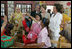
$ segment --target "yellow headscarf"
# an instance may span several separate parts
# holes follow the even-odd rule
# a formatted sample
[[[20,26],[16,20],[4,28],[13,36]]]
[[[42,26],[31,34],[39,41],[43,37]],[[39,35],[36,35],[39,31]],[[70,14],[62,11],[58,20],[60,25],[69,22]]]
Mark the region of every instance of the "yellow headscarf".
[[[20,13],[17,13],[16,10],[20,8],[16,8],[15,13],[15,18],[13,18],[19,21],[22,17],[22,14],[20,10]]]
[[[16,7],[14,15],[15,15],[13,19],[14,21],[17,20],[19,22],[22,18],[22,14],[20,10],[20,14],[19,12],[18,14],[16,10],[20,8]],[[12,20],[13,14],[11,14],[11,16],[10,20]]]
[[[13,19],[18,21],[18,30],[22,25],[22,12],[20,10],[20,13],[17,13],[16,10],[20,8],[16,8],[15,12],[15,16],[16,17]]]

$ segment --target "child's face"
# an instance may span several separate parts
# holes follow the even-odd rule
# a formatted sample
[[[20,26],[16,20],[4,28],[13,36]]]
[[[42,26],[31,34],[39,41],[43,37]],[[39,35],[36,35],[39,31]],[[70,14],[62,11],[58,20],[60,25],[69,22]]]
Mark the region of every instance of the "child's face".
[[[44,25],[42,21],[41,22],[42,29],[44,26]]]
[[[36,16],[36,20],[38,20],[39,22],[40,18],[37,14]]]

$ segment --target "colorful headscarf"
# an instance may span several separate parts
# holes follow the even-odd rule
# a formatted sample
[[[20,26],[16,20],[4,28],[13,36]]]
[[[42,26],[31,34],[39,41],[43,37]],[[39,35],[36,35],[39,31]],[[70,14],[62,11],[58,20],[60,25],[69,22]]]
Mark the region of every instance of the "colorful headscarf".
[[[15,12],[14,14],[15,16],[13,16],[13,14],[11,14],[11,17],[10,20],[12,20],[12,17],[14,21],[17,20],[19,22],[21,19],[22,18],[22,13],[21,13],[21,10],[20,13],[18,13],[16,11],[18,9],[18,7],[16,7]],[[14,18],[13,18],[14,17]]]

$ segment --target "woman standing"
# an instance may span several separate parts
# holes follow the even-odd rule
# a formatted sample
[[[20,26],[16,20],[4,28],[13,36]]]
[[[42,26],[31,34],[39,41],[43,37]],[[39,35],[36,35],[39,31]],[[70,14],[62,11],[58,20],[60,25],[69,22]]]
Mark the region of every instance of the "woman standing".
[[[63,5],[61,5],[62,9],[61,10],[63,17],[62,22],[60,27],[60,31],[64,30],[64,26],[66,27],[68,27],[64,25],[67,25],[70,21],[71,23],[71,17],[70,17],[64,13],[64,9]],[[67,44],[68,41],[65,37],[61,36],[60,35],[61,42],[66,42]],[[67,29],[71,30],[68,28],[67,28]],[[63,35],[63,32],[62,33]]]
[[[71,22],[71,17],[70,17],[64,13],[64,9],[63,5],[61,5],[62,9],[61,8],[61,12],[63,16],[62,25],[60,26],[65,26],[63,25],[66,23]],[[62,32],[63,28],[61,27],[60,29]]]
[[[43,47],[41,48],[51,48],[51,43],[50,39],[48,35],[49,35],[48,28],[49,30],[48,24],[49,26],[49,20],[47,18],[44,25],[43,20],[41,22],[41,27],[42,27],[40,32],[38,36],[37,43],[41,44]]]
[[[21,23],[22,19],[22,15],[23,16],[20,10],[21,9],[16,7],[15,11],[16,12],[11,14],[11,19],[10,17],[9,22],[12,24],[14,24],[13,32],[15,30],[20,30],[21,25],[22,27],[22,21]]]
[[[46,19],[50,19],[50,14],[46,12],[46,5],[42,4],[44,5],[41,5],[41,14],[43,19],[45,20]]]
[[[23,16],[20,10],[20,8],[16,8],[15,13],[12,13],[11,17],[9,21],[10,21],[11,24],[14,19],[14,24],[22,24],[20,23],[22,19],[22,15]],[[12,21],[12,19],[13,19],[13,20]]]
[[[62,21],[62,17],[63,17],[61,13],[61,8],[60,4],[54,4],[53,10],[54,14],[51,16],[50,21],[49,27],[51,31],[51,39],[57,41],[58,41],[60,34],[59,36],[61,22]],[[57,47],[57,44],[52,44],[53,47]]]

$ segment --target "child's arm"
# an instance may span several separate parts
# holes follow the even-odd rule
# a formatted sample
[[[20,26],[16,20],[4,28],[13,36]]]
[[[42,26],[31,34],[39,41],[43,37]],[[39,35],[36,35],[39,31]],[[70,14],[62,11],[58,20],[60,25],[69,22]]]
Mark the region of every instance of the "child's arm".
[[[44,43],[35,43],[31,44],[28,44],[25,46],[29,47],[28,46],[34,47],[32,46],[36,47],[39,47],[40,48],[44,46]]]
[[[44,46],[46,44],[43,42],[42,41],[41,46]]]
[[[27,14],[28,16],[36,22],[39,22],[37,20],[28,13]]]

